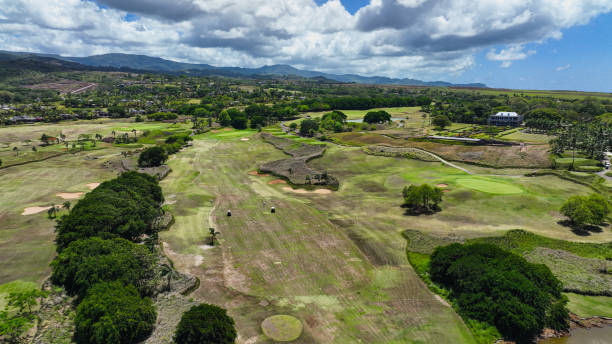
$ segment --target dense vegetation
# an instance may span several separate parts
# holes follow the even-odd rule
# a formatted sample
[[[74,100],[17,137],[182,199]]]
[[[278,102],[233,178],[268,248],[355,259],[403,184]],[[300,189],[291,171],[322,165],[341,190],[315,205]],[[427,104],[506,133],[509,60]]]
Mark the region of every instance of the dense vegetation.
[[[522,343],[531,343],[534,337],[540,333],[545,326],[559,330],[568,329],[568,312],[564,305],[568,302],[561,294],[562,285],[545,265],[529,263],[522,257],[489,244],[452,244],[436,248],[431,256],[430,271],[431,280],[450,290],[452,298],[463,315],[495,326],[505,338]]]
[[[156,231],[152,226],[153,220],[160,215],[163,196],[156,179],[145,174],[134,172],[127,172],[112,180],[104,182],[78,202],[70,213],[61,217],[57,224],[57,245],[58,255],[52,263],[53,272],[51,278],[54,283],[61,285],[72,295],[76,295],[77,304],[75,322],[76,329],[74,338],[77,343],[135,343],[144,339],[152,332],[157,315],[150,298],[145,296],[152,294],[157,282],[155,269],[157,261],[154,245],[138,245],[128,240],[139,240],[141,235],[146,234],[156,237]]]
[[[75,320],[75,341],[79,344],[127,344],[140,342],[152,332],[157,315],[154,307],[150,298],[141,298],[136,288],[131,285],[126,286],[117,282],[99,283],[90,288],[84,300],[78,305]]]
[[[151,294],[155,275],[154,269],[157,258],[146,246],[136,244],[121,238],[106,240],[96,237],[74,241],[56,257],[52,263],[53,271],[51,278],[55,284],[63,285],[68,292],[73,295],[85,295],[88,289],[100,282],[118,281],[125,285],[133,285],[144,295]]]
[[[178,344],[234,344],[237,334],[234,325],[234,320],[226,314],[226,310],[215,305],[203,304],[193,307],[183,314],[175,333],[174,342]]]
[[[138,160],[138,165],[142,167],[154,167],[159,166],[166,162],[168,158],[168,153],[164,147],[158,146],[153,146],[146,149],[140,153]]]

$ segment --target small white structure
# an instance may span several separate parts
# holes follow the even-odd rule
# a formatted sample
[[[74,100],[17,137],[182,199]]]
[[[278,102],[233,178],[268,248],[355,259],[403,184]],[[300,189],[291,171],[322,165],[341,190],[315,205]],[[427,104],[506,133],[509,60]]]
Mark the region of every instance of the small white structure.
[[[499,112],[490,116],[488,122],[489,125],[504,126],[518,126],[523,122],[523,117],[515,112]]]

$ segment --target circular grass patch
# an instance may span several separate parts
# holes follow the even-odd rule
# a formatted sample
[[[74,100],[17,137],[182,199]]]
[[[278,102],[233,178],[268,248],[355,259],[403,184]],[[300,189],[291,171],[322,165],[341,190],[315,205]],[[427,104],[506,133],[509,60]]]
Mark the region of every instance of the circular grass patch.
[[[467,177],[465,178],[460,178],[456,180],[457,184],[464,187],[487,193],[501,195],[518,194],[524,191],[519,187],[506,182],[494,180],[494,179],[475,177]]]
[[[262,322],[261,326],[264,334],[273,340],[279,342],[287,342],[295,340],[300,337],[303,329],[303,326],[300,320],[290,315],[275,315],[267,318]]]

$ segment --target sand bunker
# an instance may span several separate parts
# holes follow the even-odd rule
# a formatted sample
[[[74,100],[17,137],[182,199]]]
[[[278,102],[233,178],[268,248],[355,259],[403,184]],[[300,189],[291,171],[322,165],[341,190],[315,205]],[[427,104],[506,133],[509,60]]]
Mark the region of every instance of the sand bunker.
[[[441,183],[439,184],[434,185],[439,188],[444,188],[448,187],[448,184]]]
[[[239,140],[243,141],[249,141],[249,138],[244,137]]]
[[[280,184],[286,184],[286,181],[285,181],[281,179],[274,179],[276,180],[272,180],[267,183],[271,185]]]
[[[77,199],[81,197],[84,193],[85,192],[78,192],[74,193],[58,193],[55,195],[61,198],[69,200],[73,199]]]
[[[249,171],[248,173],[249,175],[260,176],[269,176],[269,174],[263,173],[261,174],[257,171]]]
[[[203,250],[208,250],[214,248],[214,246],[208,245],[199,245],[198,247]]]
[[[331,194],[332,192],[331,190],[327,189],[306,190],[304,189],[294,189],[290,187],[283,187],[283,191],[288,191],[300,194]]]
[[[21,215],[29,215],[36,214],[41,212],[46,211],[51,208],[51,206],[48,206],[44,207],[31,207],[25,208]]]
[[[99,183],[95,182],[93,183],[89,183],[85,185],[91,190],[95,189],[96,188],[101,184]]]

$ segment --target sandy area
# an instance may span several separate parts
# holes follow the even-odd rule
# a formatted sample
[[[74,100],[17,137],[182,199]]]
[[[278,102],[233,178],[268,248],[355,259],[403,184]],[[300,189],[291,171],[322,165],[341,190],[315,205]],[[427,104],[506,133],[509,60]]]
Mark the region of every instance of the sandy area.
[[[81,197],[84,193],[85,192],[77,192],[75,193],[57,193],[56,196],[69,200],[73,199],[77,199]]]
[[[306,190],[304,189],[294,189],[290,187],[283,187],[283,191],[288,191],[300,194],[331,194],[332,192],[331,190],[327,189]]]
[[[206,250],[214,248],[214,246],[208,245],[199,245],[198,247],[203,250]]]
[[[52,207],[53,206],[49,206],[41,207],[36,206],[34,207],[29,207],[25,208],[21,215],[29,215],[36,214],[41,212],[46,211]],[[58,209],[62,208],[63,207],[59,205],[55,207]]]
[[[101,184],[99,183],[95,182],[93,183],[89,183],[85,185],[91,190],[95,189],[97,187]]]
[[[267,183],[271,185],[280,184],[286,184],[286,181],[285,181],[281,179],[274,179],[276,180],[272,180]]]
[[[239,140],[243,141],[249,141],[249,138],[244,137]]]
[[[269,174],[261,174],[257,171],[249,171],[248,173],[249,175],[260,176],[269,176]]]
[[[51,206],[46,206],[48,207],[31,207],[25,208],[21,215],[30,215],[39,213],[47,210],[51,208]]]
[[[448,187],[448,184],[440,183],[442,184],[436,184],[435,186],[439,188],[444,188]]]

